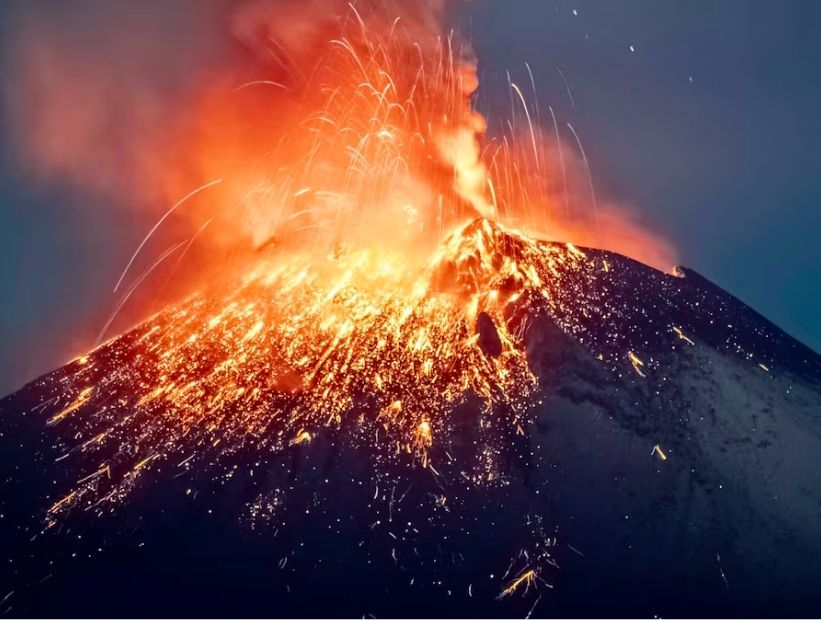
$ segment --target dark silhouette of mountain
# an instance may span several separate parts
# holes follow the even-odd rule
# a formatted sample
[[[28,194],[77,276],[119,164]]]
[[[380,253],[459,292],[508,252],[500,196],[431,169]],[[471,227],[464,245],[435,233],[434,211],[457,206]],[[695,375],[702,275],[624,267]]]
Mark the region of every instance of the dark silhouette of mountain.
[[[557,269],[548,297],[518,300],[506,319],[518,327],[537,389],[528,395],[528,414],[518,429],[490,424],[506,414],[503,406],[489,413],[472,393],[453,405],[449,437],[429,448],[435,471],[412,460],[383,460],[381,448],[362,444],[352,421],[266,454],[240,447],[196,468],[160,467],[135,477],[129,498],[112,510],[79,505],[56,520],[48,512],[90,463],[62,457],[72,428],[46,422],[73,401],[59,398],[80,369],[76,360],[0,401],[0,487],[1,613],[16,616],[243,616],[291,617],[694,616],[817,616],[821,610],[818,576],[821,568],[821,357],[689,268],[670,276],[611,252],[572,249],[584,256],[581,270]],[[111,374],[136,363],[134,343],[150,331],[152,320],[89,355],[99,374]],[[490,360],[501,353],[501,337],[491,316],[480,313],[475,321],[479,345]],[[486,224],[488,253],[519,255],[521,239]],[[118,391],[80,403],[78,415],[110,403],[129,390],[125,379]],[[124,436],[91,464],[105,477],[104,461],[128,444]],[[444,288],[460,280],[459,270],[438,275]],[[462,233],[483,235],[479,222]],[[475,472],[491,473],[478,484]]]

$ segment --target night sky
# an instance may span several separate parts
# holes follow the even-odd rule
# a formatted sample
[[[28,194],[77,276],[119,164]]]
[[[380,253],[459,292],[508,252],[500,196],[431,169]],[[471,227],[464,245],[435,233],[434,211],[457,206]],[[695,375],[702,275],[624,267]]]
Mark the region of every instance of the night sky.
[[[472,37],[483,83],[497,83],[507,68],[520,82],[525,80],[524,62],[531,64],[542,105],[552,104],[561,120],[572,122],[584,141],[598,193],[635,207],[649,227],[670,239],[678,252],[679,262],[704,274],[814,349],[821,350],[821,289],[818,203],[821,199],[818,147],[821,142],[821,42],[818,36],[821,6],[813,0],[767,3],[738,0],[677,2],[638,1],[475,0],[463,13],[463,27]],[[0,393],[8,392],[83,351],[113,303],[110,291],[125,261],[153,221],[150,215],[123,209],[77,187],[34,179],[20,170],[14,141],[3,139],[0,166]],[[73,3],[4,2],[0,14],[3,132],[6,136],[13,121],[9,103],[15,97],[15,49],[8,43],[18,9],[47,11],[59,4],[65,13]],[[147,3],[174,8],[155,12],[152,18],[175,21],[197,3],[181,0],[176,3]],[[157,45],[148,53],[154,61],[167,50]],[[193,60],[176,56],[167,63],[179,67]],[[86,0],[75,4],[86,9],[95,3]]]

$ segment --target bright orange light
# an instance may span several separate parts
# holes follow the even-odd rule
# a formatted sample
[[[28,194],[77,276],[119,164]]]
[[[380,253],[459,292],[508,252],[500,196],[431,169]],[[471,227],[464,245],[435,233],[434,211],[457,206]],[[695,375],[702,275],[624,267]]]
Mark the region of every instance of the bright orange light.
[[[447,435],[450,411],[469,394],[479,397],[483,417],[500,404],[506,415],[492,423],[524,436],[524,413],[536,380],[528,365],[518,310],[528,303],[554,308],[573,275],[588,270],[607,270],[572,243],[594,238],[599,232],[573,220],[570,208],[578,172],[568,151],[556,167],[555,150],[535,126],[525,94],[513,85],[528,124],[499,139],[486,136],[486,122],[472,107],[471,96],[478,84],[470,48],[378,3],[363,2],[347,9],[343,19],[307,54],[292,55],[253,80],[205,95],[188,121],[196,128],[186,146],[192,155],[188,165],[210,182],[177,192],[176,197],[197,195],[198,207],[178,210],[196,219],[197,232],[157,260],[186,250],[206,225],[213,239],[250,242],[259,251],[218,272],[221,278],[150,318],[127,339],[109,341],[99,351],[129,363],[80,390],[49,422],[72,426],[79,448],[92,454],[114,439],[125,439],[102,474],[100,463],[48,512],[52,517],[77,505],[87,508],[126,497],[138,476],[172,458],[177,466],[184,446],[197,454],[229,452],[248,446],[272,451],[312,442],[326,429],[350,423],[372,444],[435,472],[434,450]],[[489,483],[500,480],[490,452],[472,479]],[[102,405],[80,417],[70,415],[100,394]],[[509,593],[534,583],[533,570],[510,585]],[[97,371],[96,361],[77,371],[78,381]],[[640,376],[644,363],[631,351],[628,358]],[[607,215],[593,203],[594,216],[607,223]],[[560,239],[565,243],[541,243],[540,236]],[[561,177],[563,194],[554,190]]]

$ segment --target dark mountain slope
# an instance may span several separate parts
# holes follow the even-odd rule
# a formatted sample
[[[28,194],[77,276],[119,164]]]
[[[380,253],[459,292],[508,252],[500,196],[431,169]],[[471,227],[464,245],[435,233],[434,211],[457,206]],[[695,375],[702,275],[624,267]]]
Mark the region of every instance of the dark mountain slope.
[[[109,457],[105,452],[87,460],[60,459],[73,428],[44,424],[71,400],[59,398],[80,370],[75,362],[34,382],[2,401],[0,545],[8,559],[0,575],[1,611],[11,615],[216,616],[692,616],[816,616],[821,610],[817,584],[821,560],[821,358],[731,296],[688,269],[683,278],[666,275],[613,253],[584,249],[581,269],[556,271],[548,298],[524,297],[506,311],[509,323],[520,327],[529,367],[538,381],[519,429],[496,424],[508,415],[504,404],[488,412],[476,394],[454,403],[446,436],[430,447],[431,469],[412,458],[386,458],[394,449],[363,444],[361,427],[378,424],[352,416],[333,430],[264,454],[247,447],[209,456],[197,468],[147,467],[123,505],[100,514],[77,507],[44,531],[48,510],[70,483]],[[90,355],[98,374],[107,374],[136,363],[132,344],[151,329],[150,322]],[[494,321],[479,316],[480,343],[488,357],[498,355]],[[495,230],[485,246],[492,252],[521,252],[516,238]],[[103,407],[93,400],[79,409]]]

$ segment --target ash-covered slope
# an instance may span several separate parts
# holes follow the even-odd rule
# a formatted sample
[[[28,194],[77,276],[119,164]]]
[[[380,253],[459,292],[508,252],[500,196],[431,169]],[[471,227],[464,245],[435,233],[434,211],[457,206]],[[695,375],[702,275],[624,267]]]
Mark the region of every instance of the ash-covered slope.
[[[420,443],[403,450],[404,429],[386,424],[377,391],[358,390],[342,416],[323,429],[312,417],[270,418],[250,442],[219,431],[227,418],[240,420],[259,400],[220,404],[215,419],[203,410],[204,427],[170,431],[177,402],[152,403],[158,362],[142,339],[172,327],[163,314],[89,355],[36,381],[0,402],[3,486],[0,498],[0,546],[9,558],[2,571],[1,612],[14,615],[373,616],[807,616],[821,612],[817,583],[821,560],[821,358],[734,298],[689,269],[673,277],[612,253],[537,242],[480,221],[450,240],[430,276],[435,289],[470,301],[492,290],[507,301],[446,325],[456,331],[462,323],[480,354],[466,366],[487,364],[507,378],[520,352],[536,383],[520,396],[498,396],[490,374],[491,403],[473,384],[438,418],[412,424]],[[297,412],[314,385],[294,373],[261,398],[272,410]],[[394,389],[422,406],[442,403],[399,383]],[[319,420],[335,412],[335,404],[309,401]],[[380,353],[394,368],[416,360]],[[219,352],[210,347],[208,365],[219,365]]]

